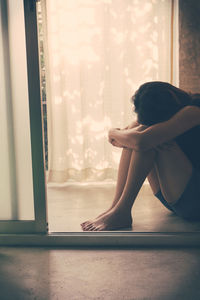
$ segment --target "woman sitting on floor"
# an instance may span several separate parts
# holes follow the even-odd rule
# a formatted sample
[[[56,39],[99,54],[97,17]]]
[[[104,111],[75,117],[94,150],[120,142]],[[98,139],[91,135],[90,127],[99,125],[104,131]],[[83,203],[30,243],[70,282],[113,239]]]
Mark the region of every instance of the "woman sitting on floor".
[[[119,166],[116,190],[113,202],[110,208],[95,219],[81,224],[83,231],[95,231],[116,230],[132,226],[132,220],[131,211],[133,204],[144,181],[147,177],[154,195],[170,210],[182,218],[193,220],[200,220],[200,96],[189,94],[178,88],[164,82],[148,82],[141,86],[132,98],[137,116],[137,121],[124,129],[115,128],[110,130],[108,135],[110,143],[114,146],[123,148]]]

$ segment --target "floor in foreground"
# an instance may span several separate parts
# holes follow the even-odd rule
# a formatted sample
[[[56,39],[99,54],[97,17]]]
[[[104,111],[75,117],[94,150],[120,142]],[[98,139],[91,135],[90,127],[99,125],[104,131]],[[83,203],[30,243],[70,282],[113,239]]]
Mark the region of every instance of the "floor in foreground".
[[[90,249],[80,250],[37,248],[6,248],[4,247],[0,249],[0,264],[1,268],[0,277],[0,299],[5,300],[98,300],[200,300],[200,249],[128,249],[124,250],[116,249]]]
[[[106,184],[70,184],[61,187],[49,186],[47,195],[48,203],[48,210],[49,230],[52,232],[78,232],[82,231],[80,224],[86,220],[92,219],[104,211],[109,207],[112,200],[115,188],[115,183],[108,183]],[[132,210],[133,222],[132,232],[171,232],[200,231],[200,222],[189,222],[181,219],[173,214],[162,205],[153,195],[148,184],[144,184],[136,200]]]

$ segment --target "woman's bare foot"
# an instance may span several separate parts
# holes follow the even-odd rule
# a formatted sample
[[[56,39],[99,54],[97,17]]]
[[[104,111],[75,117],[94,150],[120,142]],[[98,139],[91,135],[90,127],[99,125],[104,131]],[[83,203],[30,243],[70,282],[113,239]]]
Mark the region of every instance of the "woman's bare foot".
[[[114,209],[112,209],[106,213],[105,213],[100,217],[91,222],[82,225],[82,226],[83,231],[102,231],[115,230],[123,228],[130,228],[132,225],[132,219],[130,210],[129,212],[121,210],[117,210],[113,208]]]
[[[81,226],[82,228],[90,224],[95,222],[104,215],[108,213],[112,208],[109,209],[102,213],[92,220],[88,220],[82,223],[81,222]]]
[[[88,220],[82,223],[81,222],[81,227],[88,225],[96,221],[104,215],[106,214],[114,208],[114,205],[112,206],[104,212],[102,213],[92,220]]]

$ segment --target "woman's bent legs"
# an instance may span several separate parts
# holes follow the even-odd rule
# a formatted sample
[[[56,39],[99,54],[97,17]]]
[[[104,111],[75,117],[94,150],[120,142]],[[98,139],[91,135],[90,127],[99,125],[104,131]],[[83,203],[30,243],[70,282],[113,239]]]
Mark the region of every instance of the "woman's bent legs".
[[[124,185],[125,186],[128,174],[129,167],[133,149],[123,149],[121,155],[118,171],[117,181],[116,185],[114,198],[110,208],[106,211],[98,216],[96,219],[97,219],[106,213],[114,207],[118,201],[124,189]],[[82,227],[92,222],[93,221],[87,221],[83,223],[81,225]]]
[[[145,179],[149,173],[153,166],[155,161],[156,151],[152,150],[147,151],[143,152],[136,152],[132,150],[131,153],[131,157],[127,173],[121,174],[126,177],[121,180],[119,179],[118,183],[122,182],[119,184],[118,191],[115,196],[121,194],[117,202],[117,197],[115,197],[115,206],[110,210],[98,218],[91,222],[87,222],[82,224],[83,230],[91,231],[96,230],[111,230],[118,229],[124,227],[130,227],[132,223],[131,210],[134,201]],[[118,177],[120,178],[120,171]],[[124,186],[122,183],[126,183]],[[123,191],[121,190],[123,186]]]
[[[169,147],[163,147],[159,150],[152,149],[144,152],[135,152],[133,149],[126,153],[127,157],[126,164],[120,164],[117,187],[115,197],[111,209],[93,221],[86,222],[82,224],[82,228],[87,231],[100,230],[112,230],[130,226],[132,222],[131,213],[131,209],[135,199],[147,175],[154,194],[156,194],[160,189],[168,203],[172,204],[177,201],[184,190],[191,176],[193,170],[192,165],[176,143],[174,143]]]
[[[116,204],[120,198],[123,192],[125,184],[126,184],[128,174],[130,163],[131,158],[133,150],[131,149],[123,149],[122,152],[120,160],[120,162],[118,170],[117,182],[115,192],[113,203],[112,202],[111,209],[116,205]]]
[[[167,148],[165,148],[158,152],[155,163],[155,166],[160,187],[160,189],[165,199],[169,204],[173,204],[177,202],[184,191],[186,186],[190,179],[193,171],[193,168],[191,163],[183,152],[177,144],[174,141],[171,146]]]
[[[154,195],[158,193],[160,189],[160,184],[158,178],[157,172],[155,166],[154,166],[148,175],[148,177],[147,178],[151,188]]]

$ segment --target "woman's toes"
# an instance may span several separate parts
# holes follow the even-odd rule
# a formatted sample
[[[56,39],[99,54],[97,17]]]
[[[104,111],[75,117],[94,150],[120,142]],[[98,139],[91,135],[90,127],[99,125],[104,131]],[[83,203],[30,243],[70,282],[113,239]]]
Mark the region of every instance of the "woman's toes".
[[[96,226],[96,231],[102,231],[104,227],[102,225],[97,227]]]
[[[93,226],[89,227],[88,231],[94,231],[96,227],[94,226],[96,225],[91,225]]]
[[[91,225],[92,224],[94,223],[92,221],[88,221],[83,227],[85,228]]]
[[[86,225],[82,224],[81,225],[82,229],[85,228]]]
[[[81,222],[81,226],[84,226],[91,222],[92,221],[87,220],[89,221],[86,221],[82,223]]]
[[[91,231],[92,226],[93,228],[93,223],[89,224],[88,225],[84,227],[84,231]]]
[[[92,231],[100,231],[100,226],[95,226],[94,230]]]

